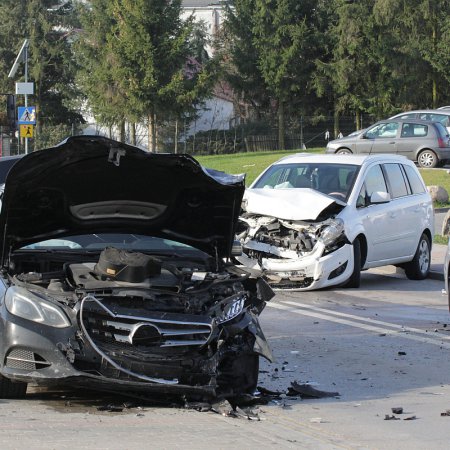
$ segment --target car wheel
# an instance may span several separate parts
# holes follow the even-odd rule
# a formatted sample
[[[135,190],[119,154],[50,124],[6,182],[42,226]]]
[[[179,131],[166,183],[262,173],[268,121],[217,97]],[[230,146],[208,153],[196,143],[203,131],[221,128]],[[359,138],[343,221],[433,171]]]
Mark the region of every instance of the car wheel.
[[[361,259],[361,244],[358,238],[354,240],[353,245],[354,263],[354,267],[353,272],[350,277],[344,285],[345,288],[360,288]]]
[[[342,149],[338,149],[335,153],[335,154],[342,155],[347,155],[352,154],[352,151],[350,149],[344,148],[340,148]]]
[[[417,280],[422,280],[427,278],[430,270],[431,257],[431,247],[429,239],[425,234],[422,234],[415,254],[413,260],[405,265],[405,273],[408,279]]]
[[[0,398],[5,399],[23,399],[25,396],[27,387],[27,383],[21,382],[14,382],[0,375]]]
[[[418,165],[423,168],[435,168],[438,164],[438,159],[436,155],[433,151],[429,150],[424,150],[418,154]]]

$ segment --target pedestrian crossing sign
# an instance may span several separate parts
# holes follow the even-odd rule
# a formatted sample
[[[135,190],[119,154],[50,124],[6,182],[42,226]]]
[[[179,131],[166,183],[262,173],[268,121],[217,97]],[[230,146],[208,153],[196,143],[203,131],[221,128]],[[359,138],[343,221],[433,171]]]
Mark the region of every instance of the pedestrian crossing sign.
[[[21,124],[20,127],[20,137],[23,138],[33,138],[34,130],[34,129],[33,125],[25,125]]]
[[[18,107],[18,123],[21,124],[34,125],[36,122],[36,111],[34,106],[29,106],[25,107]]]

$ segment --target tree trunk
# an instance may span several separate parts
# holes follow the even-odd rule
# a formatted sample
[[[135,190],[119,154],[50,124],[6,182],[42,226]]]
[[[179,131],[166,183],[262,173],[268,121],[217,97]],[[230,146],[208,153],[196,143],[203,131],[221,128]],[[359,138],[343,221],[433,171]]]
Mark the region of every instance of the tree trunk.
[[[130,124],[131,130],[131,141],[132,145],[136,145],[137,141],[136,140],[136,125],[137,124],[134,123]]]
[[[153,111],[149,114],[148,119],[148,147],[149,151],[154,152],[158,151],[157,150],[156,145],[156,115]]]
[[[121,142],[125,142],[125,122],[126,121],[122,120],[119,125],[119,141]]]
[[[355,114],[356,118],[356,130],[360,130],[362,128],[361,123],[361,118],[359,109],[357,109]]]
[[[285,149],[285,122],[284,109],[284,105],[283,101],[280,100],[278,106],[278,149],[283,150]]]
[[[176,119],[175,122],[175,129],[174,146],[174,153],[177,154],[178,152],[178,119]]]
[[[335,104],[334,113],[334,139],[336,139],[340,131],[339,126],[339,112]]]

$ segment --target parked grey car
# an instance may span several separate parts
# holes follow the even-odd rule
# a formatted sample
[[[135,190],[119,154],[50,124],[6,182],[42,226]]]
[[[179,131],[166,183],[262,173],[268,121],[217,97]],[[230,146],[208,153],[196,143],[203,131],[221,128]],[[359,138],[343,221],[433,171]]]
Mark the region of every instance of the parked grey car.
[[[327,146],[326,153],[347,154],[367,154],[390,153],[406,156],[410,160],[417,161],[419,166],[425,168],[432,168],[450,161],[450,137],[445,127],[439,122],[430,122],[422,120],[414,120],[388,119],[376,123],[360,134],[330,141]]]
[[[432,110],[417,110],[400,113],[389,118],[392,119],[418,119],[427,121],[438,122],[442,123],[443,126],[446,127],[448,133],[450,133],[450,109],[447,107],[443,107],[438,109]]]

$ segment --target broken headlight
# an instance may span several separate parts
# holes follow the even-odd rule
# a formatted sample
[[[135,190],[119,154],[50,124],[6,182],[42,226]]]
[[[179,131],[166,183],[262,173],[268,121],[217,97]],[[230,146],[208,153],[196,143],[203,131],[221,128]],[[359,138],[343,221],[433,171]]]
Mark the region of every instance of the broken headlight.
[[[231,320],[238,316],[243,310],[246,298],[245,295],[238,294],[237,296],[234,296],[232,300],[226,303],[221,314],[217,316],[217,322],[220,324]]]
[[[327,226],[323,229],[320,235],[319,239],[325,247],[327,247],[333,244],[341,237],[344,232],[344,223],[342,219],[336,218],[331,220]]]
[[[14,286],[8,289],[5,296],[5,305],[8,311],[12,314],[25,319],[46,325],[58,328],[63,328],[71,326],[71,324],[69,320],[60,308],[43,299],[23,288]]]

